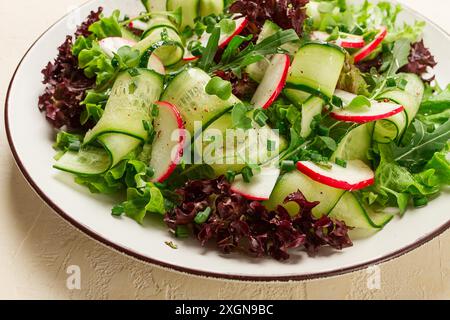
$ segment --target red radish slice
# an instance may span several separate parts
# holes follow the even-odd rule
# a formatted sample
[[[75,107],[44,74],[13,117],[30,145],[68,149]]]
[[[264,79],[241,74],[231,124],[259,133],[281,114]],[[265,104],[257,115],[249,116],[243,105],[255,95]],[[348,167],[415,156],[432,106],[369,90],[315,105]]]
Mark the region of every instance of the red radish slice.
[[[128,46],[133,47],[136,43],[135,41],[119,37],[109,37],[99,41],[99,44],[101,48],[108,56],[112,58],[118,51],[121,47]]]
[[[261,168],[261,172],[253,177],[249,183],[244,182],[242,176],[237,176],[235,180],[231,186],[231,191],[239,194],[250,200],[260,201],[269,200],[271,194],[275,186],[277,181],[280,174],[280,169],[276,168]]]
[[[356,109],[345,108],[345,105],[348,105],[357,96],[351,93],[340,90],[335,90],[335,96],[340,97],[344,104],[344,108],[340,109],[339,108],[335,108],[331,111],[330,116],[337,120],[348,122],[361,123],[365,123],[379,120],[383,119],[388,118],[403,111],[404,107],[401,105],[390,102],[378,102],[374,100],[371,101],[371,106],[366,108],[366,106]]]
[[[257,108],[261,108],[265,109],[269,108],[272,104],[277,98],[282,91],[285,85],[290,65],[290,57],[286,54],[275,54],[272,58],[270,64],[267,69],[264,76],[253,97],[251,103]]]
[[[236,26],[235,30],[230,34],[222,34],[219,43],[219,47],[223,49],[228,45],[232,38],[241,33],[248,24],[248,20],[246,17],[242,17],[235,20]],[[190,40],[198,40],[204,48],[206,46],[210,38],[210,34],[205,32],[199,39],[194,38],[187,41],[188,44]],[[185,54],[183,58],[184,61],[192,61],[197,59],[200,57],[192,55],[192,53],[185,49]]]
[[[152,54],[149,58],[148,64],[147,68],[153,70],[158,73],[164,75],[166,74],[166,71],[164,65],[160,59],[154,54]]]
[[[363,37],[359,36],[350,35],[346,37],[348,38],[340,38],[336,40],[336,44],[342,47],[343,48],[351,49],[354,48],[363,48],[365,44]]]
[[[149,27],[148,24],[140,20],[134,20],[129,23],[129,27],[132,28],[143,31],[146,31],[148,28]]]
[[[383,26],[383,27],[380,28],[380,32],[377,35],[373,41],[364,47],[354,55],[354,61],[355,63],[359,62],[364,59],[372,53],[381,43],[387,35],[387,28]]]
[[[347,38],[340,38],[336,40],[330,41],[343,48],[360,48],[364,47],[365,43],[365,42],[362,36],[353,35],[349,34],[345,34]],[[316,40],[326,42],[327,40],[330,36],[328,33],[320,31],[314,31],[311,36],[313,40]]]
[[[301,161],[297,163],[297,169],[312,179],[318,182],[334,188],[352,191],[362,189],[374,184],[375,180],[374,172],[363,162],[359,160],[349,160],[345,168],[336,164],[330,163],[331,167],[330,169],[325,168],[309,161]]]
[[[154,127],[156,134],[155,140],[153,144],[150,165],[154,172],[154,177],[151,181],[160,183],[168,179],[180,162],[183,155],[184,146],[186,139],[186,134],[182,117],[178,109],[173,105],[167,102],[157,102],[159,109],[159,113],[154,122]]]

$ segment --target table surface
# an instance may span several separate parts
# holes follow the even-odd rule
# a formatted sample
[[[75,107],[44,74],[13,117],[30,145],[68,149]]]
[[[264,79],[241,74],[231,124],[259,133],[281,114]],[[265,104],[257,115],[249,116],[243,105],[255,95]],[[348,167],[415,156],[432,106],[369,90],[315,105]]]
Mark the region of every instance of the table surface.
[[[312,299],[316,298],[333,299],[371,298],[388,299],[409,299],[450,298],[450,231],[408,254],[380,266],[381,285],[379,289],[367,289],[368,277],[374,273],[364,270],[332,278],[301,282],[277,283],[236,282],[202,278],[178,273],[145,264],[111,250],[89,238],[61,219],[38,198],[21,175],[13,161],[5,136],[2,110],[1,115],[0,148],[0,298],[7,299],[175,299],[179,298],[194,299]],[[0,40],[2,44],[0,84],[0,101],[4,102],[7,86],[15,67],[26,50],[45,29],[63,15],[86,0],[28,0],[24,1],[0,1]],[[450,20],[448,16],[450,2],[446,0],[403,0],[402,2],[416,9],[450,32]],[[69,290],[67,286],[68,268],[72,265],[79,266],[81,273],[81,289]]]

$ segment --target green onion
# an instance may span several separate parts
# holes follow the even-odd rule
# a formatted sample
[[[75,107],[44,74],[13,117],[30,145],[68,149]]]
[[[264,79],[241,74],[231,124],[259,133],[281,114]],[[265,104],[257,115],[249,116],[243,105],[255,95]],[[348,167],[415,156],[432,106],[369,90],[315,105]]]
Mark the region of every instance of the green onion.
[[[267,124],[267,120],[269,119],[267,115],[261,110],[257,109],[254,114],[254,121],[261,127],[265,126]]]
[[[396,82],[395,79],[392,78],[388,78],[386,82],[386,86],[389,87],[394,87],[396,86]]]
[[[241,174],[242,174],[244,182],[249,183],[254,174],[253,173],[252,169],[249,167],[244,167],[242,170]]]
[[[289,172],[295,170],[296,166],[294,161],[290,160],[283,160],[281,163],[281,169],[284,171]]]
[[[159,106],[155,104],[154,103],[152,107],[152,111],[151,113],[153,117],[157,117],[159,114]]]
[[[401,79],[398,83],[397,85],[399,89],[404,90],[405,90],[408,83],[409,82],[405,79]]]
[[[344,168],[348,167],[347,166],[347,161],[339,158],[336,158],[335,161],[336,164]]]
[[[319,126],[318,124],[317,131],[320,136],[325,136],[325,137],[329,136],[330,130],[329,128],[325,126],[320,124]]]
[[[201,224],[205,223],[208,219],[212,211],[213,210],[209,207],[204,210],[204,211],[197,213],[196,218],[195,216],[194,222],[197,224]]]
[[[110,213],[114,216],[118,216],[116,217],[122,216],[125,211],[124,207],[122,206],[124,205],[116,205],[116,206],[112,208],[112,212]]]
[[[414,207],[417,207],[415,208],[426,206],[428,203],[428,199],[425,197],[422,197],[418,198],[414,198],[413,201]]]
[[[236,176],[236,172],[231,170],[228,170],[225,175],[226,178],[228,182],[232,183],[233,182],[234,182]]]
[[[175,231],[175,236],[178,238],[185,238],[189,237],[190,232],[188,227],[184,225],[178,225]]]

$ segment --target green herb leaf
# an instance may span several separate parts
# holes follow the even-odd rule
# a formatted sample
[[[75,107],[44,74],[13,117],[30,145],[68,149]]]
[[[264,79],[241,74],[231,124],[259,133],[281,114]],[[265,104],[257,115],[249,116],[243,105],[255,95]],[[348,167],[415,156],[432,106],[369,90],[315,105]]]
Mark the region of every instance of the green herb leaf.
[[[215,27],[212,32],[207,44],[207,45],[204,51],[203,49],[203,54],[198,63],[198,67],[206,71],[208,71],[211,67],[214,61],[214,58],[217,52],[220,38],[220,27]]]

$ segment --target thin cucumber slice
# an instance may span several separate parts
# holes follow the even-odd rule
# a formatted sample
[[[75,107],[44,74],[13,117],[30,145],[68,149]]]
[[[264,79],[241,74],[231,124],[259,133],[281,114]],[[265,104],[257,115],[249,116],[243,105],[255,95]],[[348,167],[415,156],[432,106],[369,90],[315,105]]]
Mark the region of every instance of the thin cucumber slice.
[[[386,91],[376,98],[380,100],[384,99],[388,99],[398,104],[402,104],[405,109],[404,112],[384,120],[378,121],[375,126],[374,135],[374,140],[380,143],[388,143],[392,141],[400,141],[407,127],[410,125],[417,114],[419,108],[424,94],[424,86],[422,80],[417,75],[404,73],[397,75],[401,78],[407,81],[407,85],[403,91],[398,89]]]
[[[345,56],[344,50],[332,44],[318,43],[307,43],[301,47],[295,56],[287,81],[286,88],[296,89],[304,91],[321,97],[328,101],[332,98],[342,69],[344,64]]]
[[[311,126],[313,121],[316,116],[321,114],[324,106],[324,101],[318,97],[312,96],[306,101],[302,104],[301,110],[302,114],[301,125],[301,137],[306,138],[313,132]]]
[[[177,75],[168,85],[163,95],[161,100],[174,104],[178,108],[186,122],[186,129],[193,135],[195,128],[195,122],[199,122],[205,127],[225,112],[236,103],[241,101],[233,95],[227,100],[222,100],[218,97],[214,95],[209,95],[205,92],[205,88],[211,78],[207,73],[200,69],[196,68],[189,68]]]
[[[195,23],[194,21],[198,16],[200,5],[200,0],[167,0],[167,11],[173,11],[179,8],[183,9],[182,10],[182,17],[180,26],[180,30],[184,30],[186,26],[194,27]]]
[[[373,140],[377,142],[382,144],[386,144],[391,142],[398,141],[407,125],[407,117],[405,112],[393,116],[387,119],[380,120],[375,123],[373,135]]]
[[[372,211],[365,209],[354,194],[350,192],[346,192],[331,212],[330,211],[329,217],[345,222],[347,226],[355,228],[374,230],[378,230],[384,227],[393,217],[392,215],[388,214],[370,212]]]
[[[374,127],[373,123],[368,123],[359,126],[347,133],[339,143],[337,148],[330,160],[333,162],[337,159],[348,160],[360,160],[369,163],[368,152],[371,146]]]
[[[333,188],[315,181],[298,171],[293,171],[283,175],[280,179],[275,187],[269,200],[264,203],[271,210],[276,209],[278,205],[282,205],[287,209],[290,214],[294,216],[299,213],[298,205],[294,203],[290,203],[283,205],[283,202],[288,195],[299,190],[303,193],[308,201],[320,201],[319,205],[313,209],[313,213],[316,217],[320,217],[324,215],[328,215],[333,209],[345,192],[344,190]]]
[[[280,136],[267,125],[262,127],[253,121],[253,128],[246,131],[233,130],[231,113],[227,112],[213,122],[203,131],[203,135],[197,136],[194,142],[194,149],[197,156],[202,155],[203,161],[211,166],[214,170],[217,176],[224,175],[228,170],[239,172],[248,164],[264,164],[278,157],[288,146],[285,139]],[[247,113],[247,117],[252,118],[254,110]],[[267,146],[269,140],[271,145],[270,150]],[[237,136],[238,134],[243,136]]]
[[[292,89],[283,89],[283,94],[295,105],[299,107],[307,100],[311,97],[311,94],[303,91]]]
[[[79,152],[71,151],[66,152],[55,164],[53,168],[63,171],[75,174],[92,175],[102,174],[108,170],[111,166],[111,162],[110,153],[104,149],[90,146],[82,147]]]
[[[137,69],[139,74],[133,77],[127,72],[121,73],[118,77],[112,89],[111,94],[102,117],[94,128],[87,133],[84,140],[84,144],[88,144],[93,142],[99,137],[104,134],[111,133],[118,133],[128,135],[144,141],[148,138],[148,132],[143,124],[144,120],[151,124],[152,119],[151,110],[152,104],[156,101],[158,101],[163,89],[163,77],[157,73],[153,71],[145,69]]]
[[[114,167],[116,165],[126,156],[140,145],[142,141],[133,137],[123,134],[104,134],[98,138],[99,141],[104,147],[108,152],[110,156],[110,167]]]
[[[150,30],[141,41],[133,47],[141,52],[141,66],[148,64],[148,57],[153,53],[163,62],[164,66],[171,66],[182,60],[184,53],[184,48],[182,44],[182,41],[177,31],[167,26],[159,26]]]
[[[219,15],[223,13],[224,11],[224,0],[200,0],[200,6],[199,13],[200,11],[200,16],[205,17],[212,14]]]

